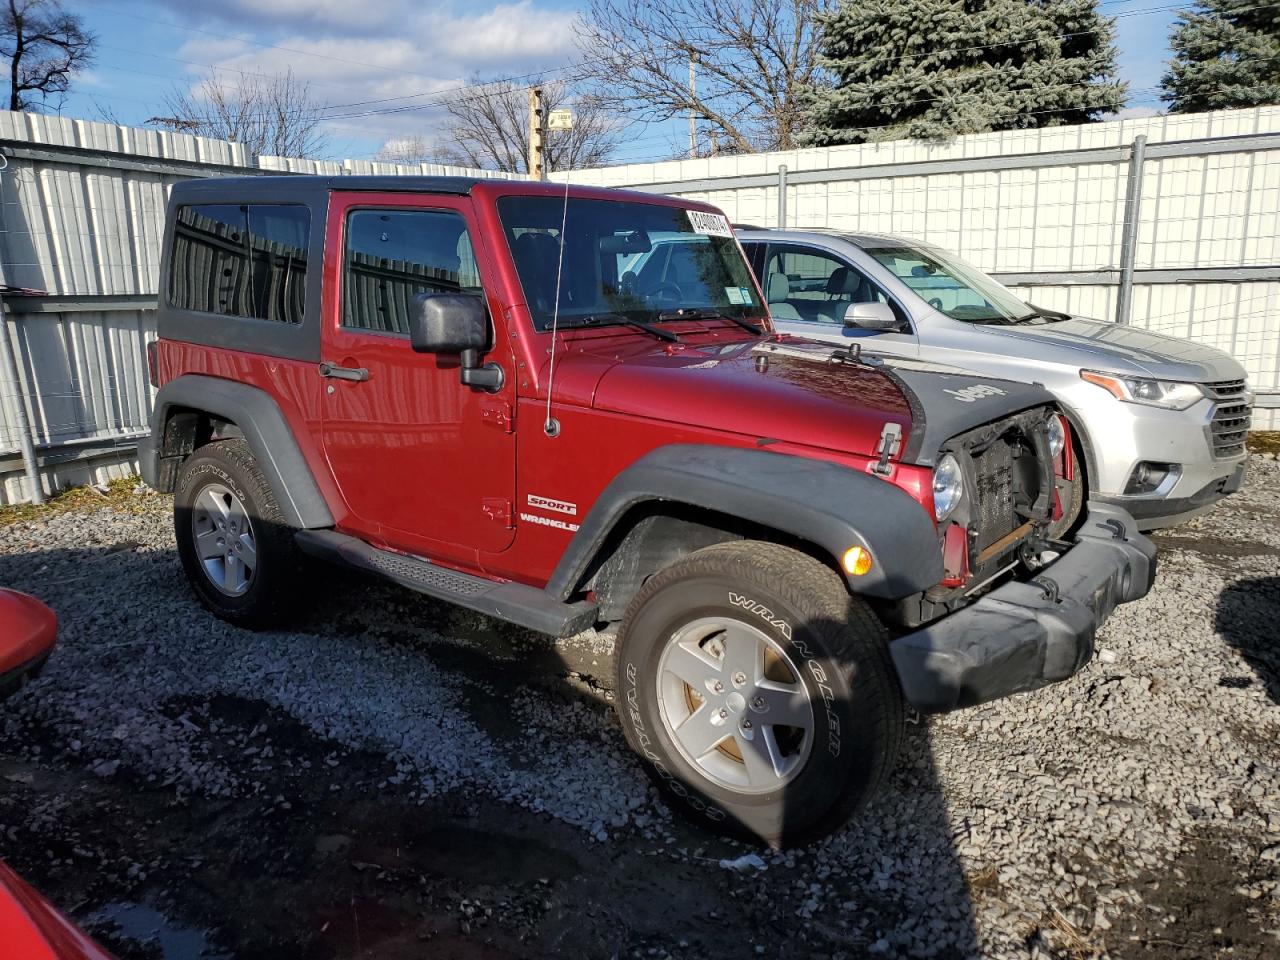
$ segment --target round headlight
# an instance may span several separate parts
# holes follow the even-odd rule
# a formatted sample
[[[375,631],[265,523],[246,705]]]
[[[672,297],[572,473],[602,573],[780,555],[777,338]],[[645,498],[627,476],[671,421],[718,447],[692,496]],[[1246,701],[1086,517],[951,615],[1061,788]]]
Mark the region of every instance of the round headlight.
[[[1065,445],[1066,436],[1062,421],[1059,416],[1055,415],[1049,418],[1047,422],[1047,428],[1050,452],[1052,457],[1057,458],[1062,452]]]
[[[940,523],[951,515],[962,499],[964,490],[963,475],[958,461],[950,454],[944,454],[939,460],[934,472],[932,485],[936,520]]]

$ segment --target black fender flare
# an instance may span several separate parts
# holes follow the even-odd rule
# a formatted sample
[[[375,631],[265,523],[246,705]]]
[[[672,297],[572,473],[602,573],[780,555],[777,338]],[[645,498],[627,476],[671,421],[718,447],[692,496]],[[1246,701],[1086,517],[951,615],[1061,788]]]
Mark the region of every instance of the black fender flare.
[[[143,479],[154,488],[158,483],[161,449],[166,423],[173,408],[182,408],[211,414],[234,423],[242,433],[270,486],[286,520],[291,526],[301,529],[333,527],[334,519],[280,407],[266,391],[240,382],[198,374],[184,374],[167,383],[158,390],[151,420],[151,435],[139,450]]]
[[[618,522],[631,508],[649,501],[668,501],[730,515],[813,544],[831,557],[839,570],[844,553],[855,545],[871,551],[873,568],[863,576],[845,576],[853,592],[882,599],[900,599],[938,584],[945,574],[937,530],[924,508],[908,494],[884,479],[827,461],[755,449],[693,444],[663,446],[641,457],[612,480],[587,513],[548,582],[547,591],[565,600],[572,594]]]

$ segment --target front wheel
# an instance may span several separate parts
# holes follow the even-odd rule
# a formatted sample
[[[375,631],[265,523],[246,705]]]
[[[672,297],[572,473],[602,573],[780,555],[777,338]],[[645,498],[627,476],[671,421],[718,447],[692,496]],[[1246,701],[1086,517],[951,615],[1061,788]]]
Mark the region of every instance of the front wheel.
[[[631,602],[619,634],[619,710],[626,737],[675,808],[722,832],[750,836],[777,847],[804,841],[835,829],[876,792],[893,766],[901,739],[904,707],[888,656],[886,631],[862,601],[850,596],[837,574],[815,559],[777,544],[744,541],[705,547],[652,577]]]

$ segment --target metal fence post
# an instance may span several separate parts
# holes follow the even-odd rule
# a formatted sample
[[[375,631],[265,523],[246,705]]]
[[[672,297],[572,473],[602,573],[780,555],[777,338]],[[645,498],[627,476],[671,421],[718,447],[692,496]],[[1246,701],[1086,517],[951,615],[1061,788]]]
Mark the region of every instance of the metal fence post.
[[[44,495],[27,406],[27,399],[18,373],[18,369],[9,334],[8,310],[2,293],[0,296],[0,385],[7,381],[13,383],[16,424],[25,471],[33,502],[41,505],[44,501]],[[0,255],[0,287],[5,286],[5,273],[3,259]],[[8,157],[0,157],[0,175],[9,169]],[[3,204],[0,204],[0,233],[5,231],[3,220]]]
[[[45,501],[27,409],[26,400],[9,336],[8,312],[2,295],[0,297],[0,383],[7,381],[12,383],[15,392],[13,405],[16,417],[16,426],[19,437],[23,462],[33,502],[39,505]]]
[[[777,229],[785,229],[787,225],[787,167],[781,164],[778,169],[778,206]]]
[[[1120,284],[1118,294],[1115,320],[1117,324],[1126,325],[1130,322],[1132,303],[1132,292],[1141,201],[1146,140],[1145,135],[1138,135],[1133,142],[1130,154],[1121,247]]]

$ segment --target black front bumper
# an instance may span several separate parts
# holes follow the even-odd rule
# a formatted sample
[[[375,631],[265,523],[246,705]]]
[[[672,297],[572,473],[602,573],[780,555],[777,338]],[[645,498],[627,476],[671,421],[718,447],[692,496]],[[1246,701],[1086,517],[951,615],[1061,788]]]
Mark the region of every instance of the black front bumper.
[[[1093,655],[1095,631],[1118,604],[1142,598],[1150,589],[1156,572],[1155,546],[1137,531],[1136,522],[1123,509],[1093,501],[1073,547],[1027,582],[1009,582],[960,610],[891,642],[890,649],[907,702],[921,712],[934,713],[967,707],[1064,680],[1082,668]]]

